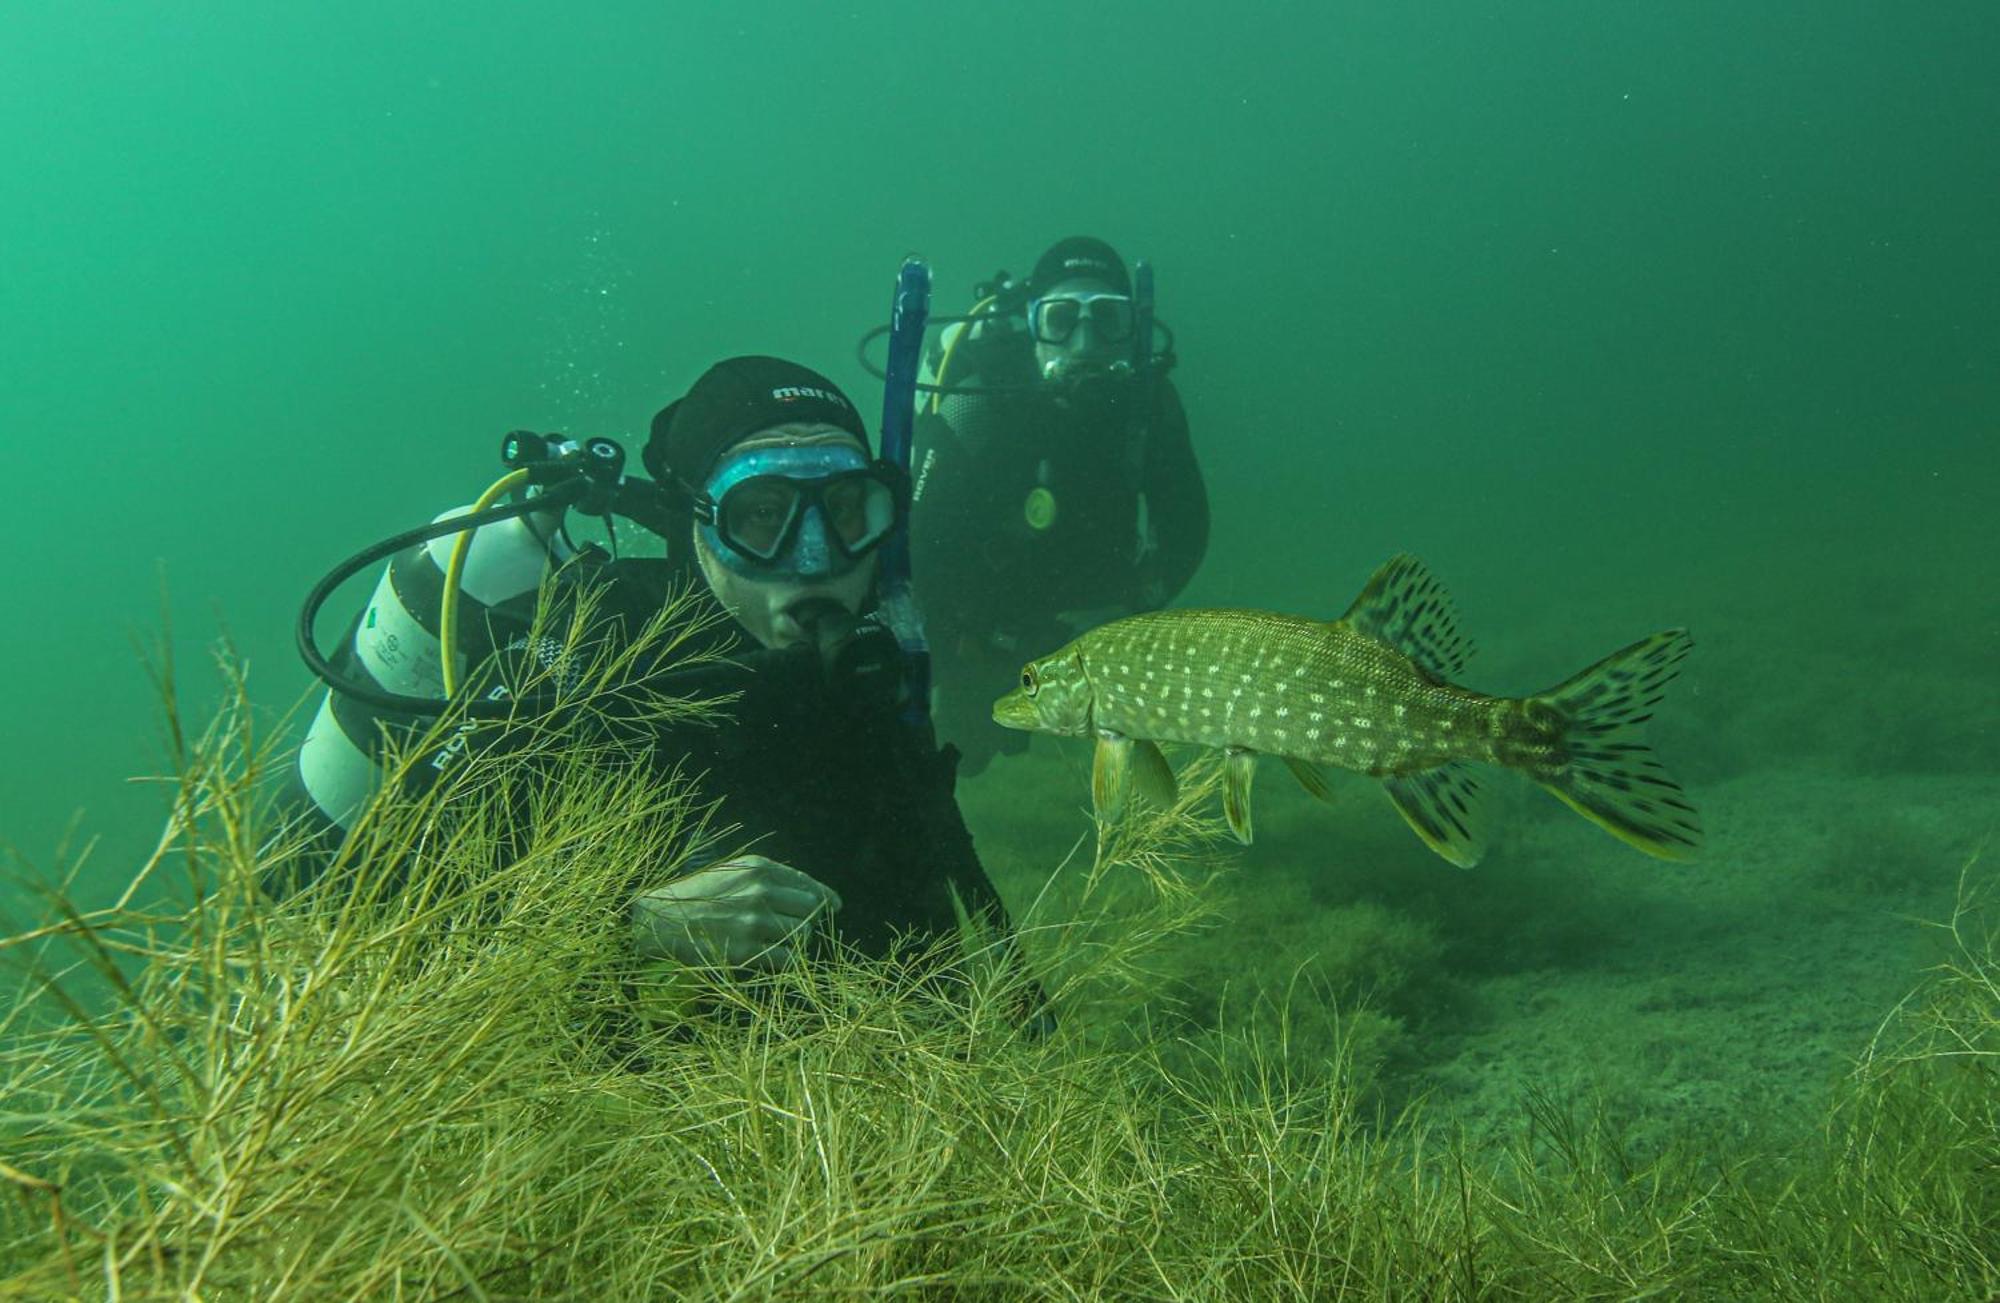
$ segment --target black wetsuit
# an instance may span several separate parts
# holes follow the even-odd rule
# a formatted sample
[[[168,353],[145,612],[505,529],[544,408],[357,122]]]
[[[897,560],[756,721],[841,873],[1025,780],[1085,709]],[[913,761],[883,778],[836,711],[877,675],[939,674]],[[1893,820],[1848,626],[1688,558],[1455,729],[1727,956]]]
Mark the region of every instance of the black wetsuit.
[[[1010,686],[1025,660],[1054,651],[1081,630],[1057,617],[1070,613],[1086,624],[1163,606],[1183,589],[1203,559],[1210,527],[1207,497],[1179,394],[1164,375],[1145,382],[1113,375],[1074,386],[1037,382],[1031,341],[1019,330],[964,340],[950,357],[938,413],[925,406],[915,430],[912,556],[942,688],[955,705],[939,731],[975,755],[1002,742],[997,726],[976,727],[983,708]],[[1030,519],[1030,496],[1041,518]]]
[[[725,720],[652,731],[641,746],[659,767],[693,776],[701,798],[719,801],[718,824],[741,826],[727,841],[789,865],[837,891],[844,904],[832,923],[838,938],[870,955],[886,955],[898,934],[943,935],[957,927],[953,893],[965,907],[1006,925],[1002,904],[980,864],[954,797],[955,753],[938,747],[928,727],[901,718],[905,665],[886,631],[865,626],[848,654],[830,671],[815,651],[751,653],[740,658],[748,670],[720,672],[713,690],[741,692]],[[637,628],[661,608],[672,590],[689,588],[689,572],[658,559],[591,563],[566,565],[557,584],[606,583],[607,628]],[[487,608],[478,641],[524,653],[530,602]],[[316,877],[326,859],[322,854],[300,857],[271,889],[286,894]],[[324,848],[337,844],[341,832],[301,794],[303,818],[317,819]],[[343,726],[359,746],[378,747],[373,722],[358,720]],[[335,663],[347,674],[369,678],[344,643]],[[438,770],[418,764],[415,781],[434,781]],[[419,557],[408,563],[413,572],[428,564]],[[480,730],[504,740],[504,728]]]

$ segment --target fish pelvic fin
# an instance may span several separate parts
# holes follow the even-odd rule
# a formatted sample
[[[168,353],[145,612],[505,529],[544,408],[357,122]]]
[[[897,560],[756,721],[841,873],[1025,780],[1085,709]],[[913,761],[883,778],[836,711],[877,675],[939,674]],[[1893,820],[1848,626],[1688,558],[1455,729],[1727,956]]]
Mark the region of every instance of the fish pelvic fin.
[[[1258,753],[1246,749],[1230,748],[1226,754],[1224,778],[1224,811],[1226,821],[1232,833],[1241,844],[1250,845],[1252,840],[1251,794]]]
[[[1337,804],[1323,769],[1311,762],[1287,755],[1284,759],[1290,771],[1307,793],[1315,799],[1328,804]]]
[[[1477,774],[1468,763],[1455,762],[1436,768],[1384,778],[1384,788],[1398,812],[1428,847],[1457,867],[1469,869],[1477,865],[1486,850],[1488,823],[1484,796]]]
[[[1663,631],[1620,650],[1553,689],[1523,703],[1531,716],[1552,708],[1562,731],[1555,761],[1527,768],[1530,776],[1575,811],[1642,852],[1672,861],[1694,858],[1704,835],[1697,810],[1639,735],[1692,647],[1692,639],[1684,629]]]
[[[1147,740],[1133,740],[1130,773],[1134,787],[1141,796],[1156,808],[1164,811],[1172,809],[1178,799],[1178,784],[1172,768],[1157,744]]]
[[[1377,569],[1340,620],[1352,629],[1391,646],[1408,657],[1434,679],[1447,682],[1461,673],[1474,648],[1459,632],[1453,599],[1420,560],[1407,554],[1397,554]]]

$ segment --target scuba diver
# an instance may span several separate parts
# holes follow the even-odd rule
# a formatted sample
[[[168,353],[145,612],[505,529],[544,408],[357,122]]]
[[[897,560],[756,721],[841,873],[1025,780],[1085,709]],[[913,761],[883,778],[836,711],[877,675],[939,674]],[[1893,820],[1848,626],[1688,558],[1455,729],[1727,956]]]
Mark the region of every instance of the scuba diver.
[[[1056,647],[1104,620],[1162,607],[1183,589],[1204,557],[1210,513],[1182,402],[1166,373],[1174,363],[1169,333],[1165,349],[1154,351],[1150,267],[1142,261],[1133,273],[1103,240],[1072,236],[1047,249],[1024,284],[1002,273],[977,288],[974,308],[940,335],[927,358],[915,439],[911,546],[937,668],[934,706],[939,734],[963,751],[962,773],[976,773],[999,751],[1019,751],[1028,735],[1002,729],[990,719],[992,702],[1014,685],[1024,659]]]
[[[701,800],[717,802],[716,826],[737,825],[756,852],[728,856],[634,895],[633,941],[640,956],[743,972],[784,968],[821,928],[867,955],[888,955],[899,936],[938,937],[957,931],[960,906],[1006,929],[1005,910],[980,863],[954,797],[954,752],[938,748],[923,712],[909,710],[912,660],[877,609],[889,558],[907,517],[905,467],[873,456],[862,417],[833,381],[801,365],[765,356],[719,361],[654,418],[642,459],[652,481],[622,478],[622,452],[603,439],[582,447],[510,435],[510,459],[524,446],[606,464],[598,479],[638,503],[620,512],[649,524],[668,539],[667,558],[612,558],[595,548],[571,549],[558,525],[570,499],[549,495],[491,509],[504,480],[472,510],[370,549],[321,582],[301,619],[301,651],[331,687],[298,753],[294,783],[327,845],[335,845],[379,780],[380,725],[409,727],[408,707],[436,714],[458,648],[465,663],[553,654],[530,645],[527,622],[544,585],[589,580],[612,629],[638,626],[690,589],[725,636],[753,650],[727,657],[725,689],[742,693],[721,719],[667,727],[647,744],[659,767],[692,775]],[[312,646],[312,616],[341,577],[393,555],[366,612],[331,659]],[[274,893],[298,891],[324,871],[324,858],[303,857]],[[456,594],[456,621],[440,615],[442,594]],[[449,744],[417,773],[449,764]]]

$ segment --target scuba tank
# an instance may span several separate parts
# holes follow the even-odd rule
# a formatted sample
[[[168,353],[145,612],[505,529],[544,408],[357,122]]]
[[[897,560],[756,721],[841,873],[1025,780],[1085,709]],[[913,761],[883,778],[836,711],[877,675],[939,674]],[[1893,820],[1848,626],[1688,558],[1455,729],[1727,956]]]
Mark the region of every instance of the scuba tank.
[[[469,508],[456,509],[350,557],[316,584],[301,613],[297,641],[309,668],[329,685],[299,750],[294,780],[325,825],[344,830],[383,777],[377,758],[387,731],[403,731],[445,711],[467,672],[494,652],[493,616],[508,606],[532,601],[549,570],[576,555],[560,534],[564,513],[572,506],[600,515],[618,500],[625,513],[651,525],[657,518],[651,485],[622,478],[624,452],[611,440],[567,441],[515,431],[503,443],[502,458],[512,468]],[[386,558],[388,562],[367,604],[332,657],[321,656],[312,632],[320,609],[339,584]],[[506,713],[513,706],[503,684],[461,707],[473,719]],[[463,747],[463,733],[429,761],[442,771]],[[505,506],[494,505],[506,492],[538,484],[542,492]],[[526,626],[531,610],[508,622]]]
[[[369,601],[334,661],[344,673],[393,695],[445,701],[448,695],[440,616],[454,538],[446,535],[408,546],[391,557]],[[488,616],[496,607],[534,594],[548,569],[574,555],[557,534],[563,508],[558,503],[552,511],[513,517],[473,533],[460,578],[461,603],[471,618],[452,655],[453,680],[491,653]],[[382,725],[407,726],[415,716],[389,711],[329,688],[300,748],[297,775],[312,803],[329,822],[344,828],[381,778],[375,759]],[[439,515],[435,523],[449,522],[470,512],[464,507]]]

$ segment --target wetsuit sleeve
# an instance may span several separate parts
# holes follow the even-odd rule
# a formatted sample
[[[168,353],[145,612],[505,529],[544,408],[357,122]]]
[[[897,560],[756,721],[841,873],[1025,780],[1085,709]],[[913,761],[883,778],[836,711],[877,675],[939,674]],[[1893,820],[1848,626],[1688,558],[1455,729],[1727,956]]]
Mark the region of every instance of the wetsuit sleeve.
[[[1202,473],[1193,451],[1187,417],[1178,392],[1170,382],[1162,380],[1159,387],[1141,480],[1157,545],[1141,567],[1140,584],[1151,605],[1162,605],[1180,593],[1195,574],[1205,554],[1210,526],[1209,504]]]

